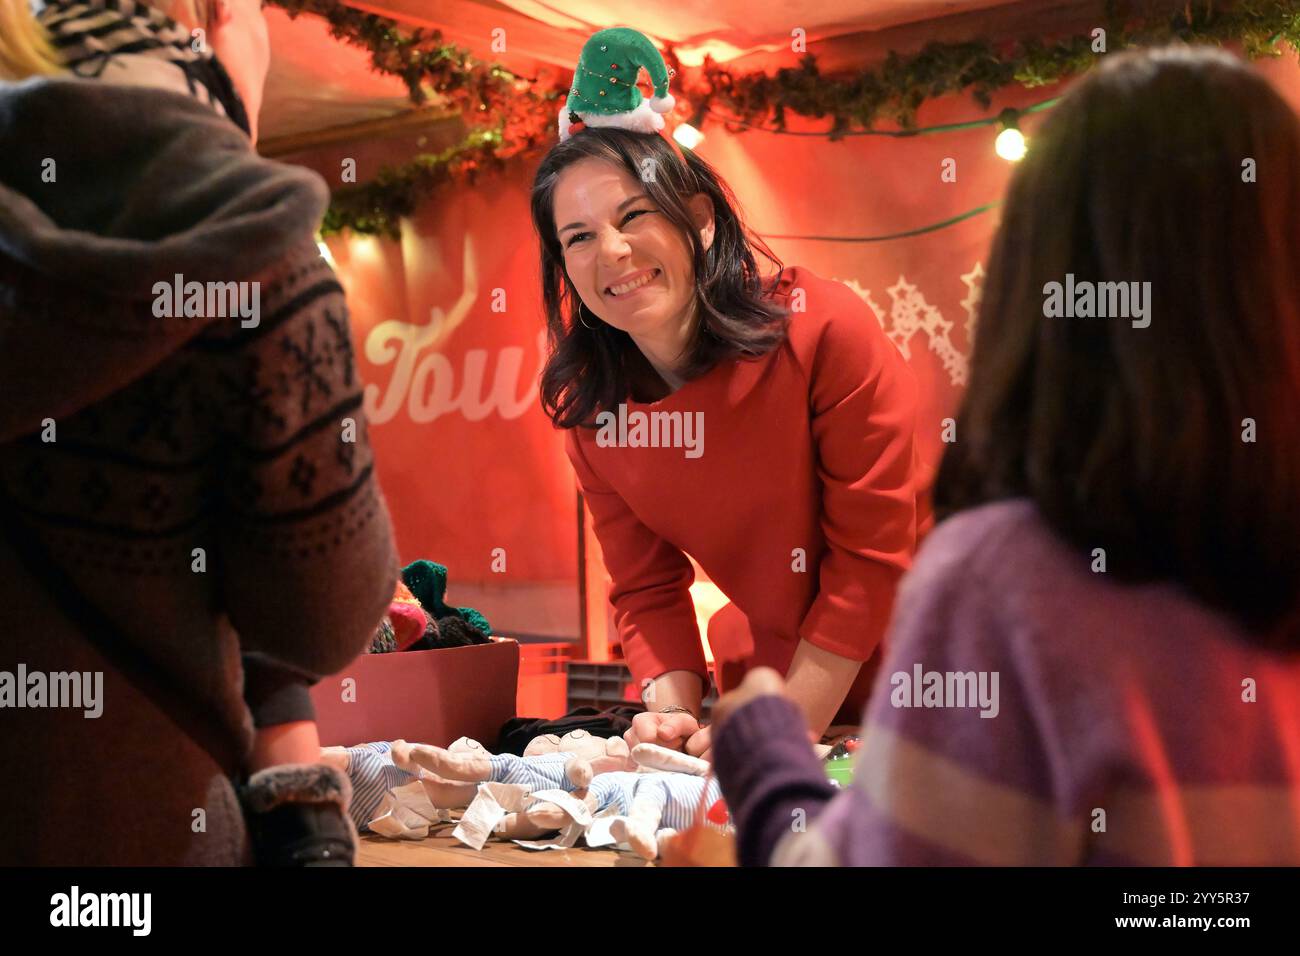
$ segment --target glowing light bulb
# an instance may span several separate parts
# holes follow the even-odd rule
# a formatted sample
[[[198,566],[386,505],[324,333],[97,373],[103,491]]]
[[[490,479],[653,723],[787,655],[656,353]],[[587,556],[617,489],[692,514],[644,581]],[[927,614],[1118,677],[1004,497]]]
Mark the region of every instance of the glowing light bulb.
[[[693,149],[704,139],[704,134],[694,126],[688,123],[681,123],[675,129],[673,135],[678,144],[687,149]]]
[[[995,150],[998,156],[1013,163],[1023,159],[1027,149],[1025,137],[1016,127],[1009,127],[1001,131],[995,139]]]

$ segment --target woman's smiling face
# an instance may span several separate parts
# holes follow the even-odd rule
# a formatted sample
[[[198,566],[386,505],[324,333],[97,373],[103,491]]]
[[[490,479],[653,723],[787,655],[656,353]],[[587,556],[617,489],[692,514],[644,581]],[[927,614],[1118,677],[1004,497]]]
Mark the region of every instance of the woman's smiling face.
[[[626,169],[600,159],[583,159],[566,168],[556,180],[553,210],[566,271],[588,313],[636,337],[669,333],[673,324],[690,321],[695,290],[692,251],[689,241],[646,193],[641,182]],[[713,210],[709,198],[701,193],[687,201],[706,250],[711,244],[713,236]]]

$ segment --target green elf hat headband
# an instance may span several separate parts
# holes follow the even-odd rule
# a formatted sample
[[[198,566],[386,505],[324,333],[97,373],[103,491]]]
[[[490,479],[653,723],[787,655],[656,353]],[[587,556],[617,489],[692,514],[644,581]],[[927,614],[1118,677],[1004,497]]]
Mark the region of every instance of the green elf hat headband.
[[[562,143],[570,137],[572,124],[579,122],[588,127],[617,127],[639,132],[658,133],[664,129],[664,115],[674,108],[675,100],[668,90],[668,82],[674,71],[668,70],[662,55],[646,36],[634,29],[618,27],[598,31],[585,43],[574,73],[574,82],[559,118],[559,138]],[[637,86],[637,76],[643,67],[653,82],[654,96],[646,102]]]

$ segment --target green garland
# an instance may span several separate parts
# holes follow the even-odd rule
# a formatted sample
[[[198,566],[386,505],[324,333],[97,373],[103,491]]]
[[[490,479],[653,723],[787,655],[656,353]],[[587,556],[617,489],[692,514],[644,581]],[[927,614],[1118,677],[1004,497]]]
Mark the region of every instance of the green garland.
[[[451,179],[472,181],[482,172],[500,170],[512,156],[533,156],[555,140],[557,116],[569,83],[520,77],[500,65],[479,60],[463,49],[444,42],[440,31],[407,30],[397,21],[347,7],[338,0],[269,0],[293,17],[305,12],[325,18],[333,36],[369,51],[373,70],[403,79],[413,103],[423,104],[431,94],[463,116],[467,130],[461,142],[437,154],[424,154],[401,166],[384,169],[372,182],[336,188],[322,231],[329,233],[347,229],[362,233],[397,236],[401,218],[412,214],[422,199]],[[1015,84],[1028,89],[1054,83],[1086,71],[1099,59],[1087,34],[1046,41],[1035,37],[1007,43],[983,39],[954,43],[931,43],[909,56],[891,52],[879,68],[822,76],[811,53],[794,68],[739,74],[709,60],[699,69],[684,69],[669,49],[665,57],[677,72],[679,93],[698,117],[717,116],[732,131],[758,127],[784,133],[788,113],[832,121],[825,135],[834,140],[885,121],[911,130],[919,107],[929,99],[967,91],[987,110],[995,91]],[[1104,16],[1108,51],[1178,41],[1193,43],[1240,43],[1248,58],[1279,55],[1279,39],[1300,51],[1300,0],[1241,0],[1235,3],[1203,1],[1180,3],[1108,0]]]
[[[490,129],[474,131],[463,141],[435,154],[423,154],[402,166],[382,168],[373,181],[335,190],[322,222],[322,235],[334,234],[346,228],[358,233],[397,236],[401,217],[412,214],[422,198],[463,171],[470,183],[474,182],[478,168],[498,169],[505,163],[494,153],[499,144],[499,132]]]
[[[442,42],[441,32],[419,28],[407,31],[398,21],[351,8],[336,0],[269,0],[273,5],[284,9],[292,19],[305,12],[326,20],[334,37],[370,51],[372,68],[377,72],[400,77],[406,84],[412,103],[423,104],[431,90],[462,108],[476,106],[497,107],[511,92],[510,86],[517,77],[503,67],[478,61],[466,50]]]
[[[692,90],[689,70],[684,88],[688,100],[710,109],[721,103],[742,125],[751,127],[771,116],[777,131],[784,131],[787,112],[833,121],[826,134],[834,141],[856,126],[867,131],[883,120],[910,129],[920,106],[928,99],[968,91],[987,110],[995,90],[1017,84],[1027,89],[1052,84],[1086,71],[1098,61],[1091,36],[1083,33],[1049,42],[1035,37],[1005,44],[986,39],[954,43],[930,42],[917,53],[905,56],[890,52],[879,69],[822,77],[812,54],[805,55],[798,67],[780,69],[772,76],[754,72],[739,76],[711,62],[703,67],[703,82]],[[1217,44],[1240,42],[1247,57],[1276,56],[1279,38],[1300,51],[1300,4],[1294,0],[1249,0],[1232,4],[1207,2],[1143,3],[1108,0],[1104,12],[1107,52],[1178,41]]]
[[[320,231],[327,235],[347,228],[359,233],[398,236],[401,219],[412,214],[422,199],[450,180],[473,182],[481,171],[498,171],[515,155],[536,153],[555,137],[555,119],[568,85],[557,81],[549,87],[519,76],[500,65],[479,60],[466,50],[444,42],[440,31],[407,30],[395,20],[359,11],[336,0],[269,0],[293,18],[306,12],[326,19],[332,36],[369,51],[372,70],[402,79],[412,104],[423,105],[433,94],[447,110],[459,111],[467,128],[460,142],[436,154],[422,154],[404,165],[383,168],[373,181],[335,188]]]

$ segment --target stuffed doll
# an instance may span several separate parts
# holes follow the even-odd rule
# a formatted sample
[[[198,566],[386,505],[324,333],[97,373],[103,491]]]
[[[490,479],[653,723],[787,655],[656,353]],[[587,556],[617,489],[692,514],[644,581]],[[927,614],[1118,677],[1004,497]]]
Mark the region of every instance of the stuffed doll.
[[[386,793],[426,776],[419,768],[408,769],[395,765],[392,752],[396,743],[376,742],[346,748],[337,746],[322,748],[321,763],[346,773],[351,783],[352,791],[349,814],[359,832],[366,831]],[[453,754],[482,754],[486,752],[482,745],[472,738],[462,737],[447,747],[446,752]]]
[[[478,784],[488,782],[524,785],[531,790],[556,789],[571,792],[585,787],[596,774],[634,768],[626,743],[620,738],[596,738],[584,731],[574,731],[562,737],[540,737],[529,743],[523,758],[512,754],[494,755],[483,749],[459,752],[422,744],[393,741],[392,758],[394,765],[413,774],[420,769],[427,771],[420,779],[434,807],[450,809],[467,806],[478,793]]]
[[[647,861],[658,857],[660,840],[690,826],[701,809],[709,811],[708,820],[717,821],[718,810],[726,818],[718,781],[705,779],[711,770],[707,761],[652,744],[640,744],[629,753],[639,772],[631,772],[630,765],[597,773],[586,787],[572,794],[584,799],[581,807],[551,791],[520,810],[506,814],[494,828],[495,835],[507,839],[532,839],[577,826],[584,832],[590,828],[593,815],[612,811],[615,815],[608,832],[616,842],[626,844]],[[556,747],[593,746],[585,731],[576,731],[559,739],[551,734],[533,739],[525,753]]]
[[[594,736],[586,730],[576,729],[559,736],[552,734],[544,734],[534,737],[524,749],[523,757],[530,757],[561,752],[569,752],[593,762],[595,773],[635,769],[625,740],[621,736],[602,737]]]
[[[690,827],[701,811],[710,811],[721,799],[721,790],[716,778],[668,772],[632,773],[620,772],[603,774],[593,779],[587,791],[587,804],[594,814],[613,806],[618,812],[610,826],[610,834],[617,842],[627,844],[643,859],[654,860],[659,854],[659,840]]]
[[[707,812],[707,820],[714,822],[722,805],[720,787],[716,779],[680,773],[615,771],[596,775],[585,790],[574,792],[572,797],[581,797],[583,806],[579,808],[543,796],[521,810],[506,814],[493,830],[493,835],[508,840],[532,840],[580,824],[584,831],[590,829],[592,818],[612,811],[614,816],[609,825],[609,834],[615,842],[629,846],[636,854],[646,860],[656,860],[663,840],[691,826],[702,811]]]
[[[525,756],[478,754],[451,755],[437,748],[394,742],[394,761],[400,766],[417,766],[430,771],[421,781],[435,806],[449,806],[452,799],[462,807],[475,798],[480,782],[521,784],[543,795],[519,809],[504,814],[491,832],[502,839],[531,840],[559,831],[588,830],[594,814],[612,810],[615,815],[609,832],[616,842],[625,843],[647,861],[658,857],[660,840],[691,825],[698,811],[722,805],[717,779],[707,778],[708,762],[651,744],[641,744],[630,753],[621,737],[599,738],[579,729],[561,737],[546,734],[533,739],[525,749]],[[475,782],[458,784],[453,781],[466,779]]]

